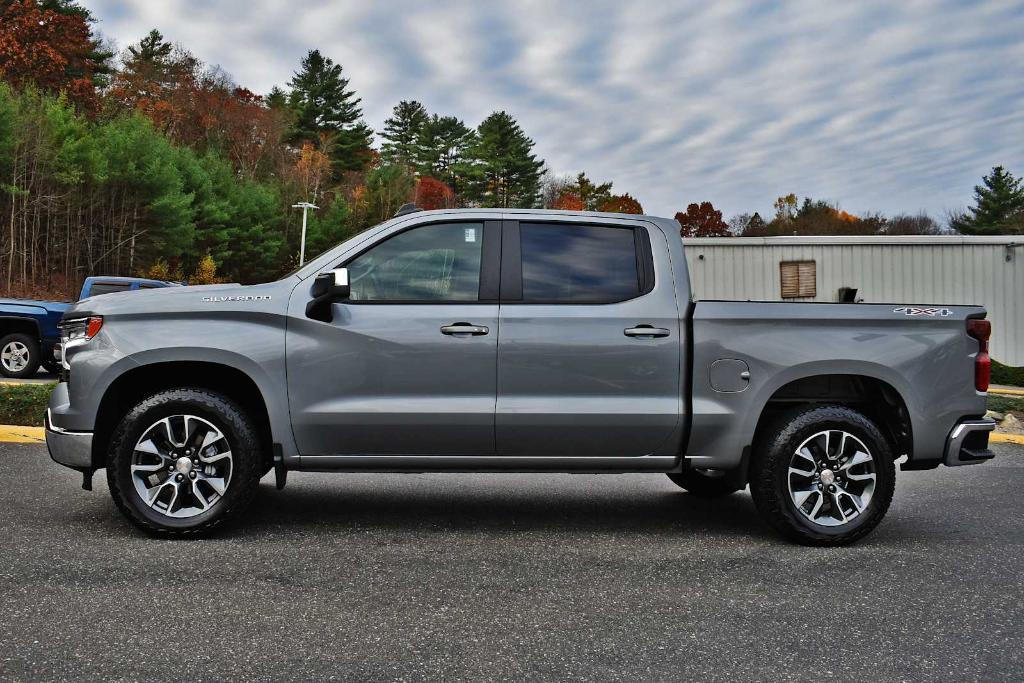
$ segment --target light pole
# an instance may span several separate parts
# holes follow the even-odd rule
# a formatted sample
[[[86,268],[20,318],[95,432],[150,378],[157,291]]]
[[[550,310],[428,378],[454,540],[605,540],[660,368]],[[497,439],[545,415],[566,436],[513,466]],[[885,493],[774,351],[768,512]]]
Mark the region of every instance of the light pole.
[[[299,264],[301,267],[304,263],[305,246],[307,225],[307,213],[308,209],[317,209],[320,207],[308,202],[301,202],[292,206],[292,208],[299,208],[303,209],[301,238],[300,249],[300,259]]]

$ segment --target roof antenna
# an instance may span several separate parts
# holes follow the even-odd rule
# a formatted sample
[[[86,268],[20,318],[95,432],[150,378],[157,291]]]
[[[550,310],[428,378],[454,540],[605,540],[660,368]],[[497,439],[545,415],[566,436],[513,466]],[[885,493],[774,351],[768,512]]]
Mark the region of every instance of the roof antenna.
[[[415,205],[416,204],[410,202],[402,205],[396,213],[394,217],[398,217],[412,213],[424,210],[420,208]]]

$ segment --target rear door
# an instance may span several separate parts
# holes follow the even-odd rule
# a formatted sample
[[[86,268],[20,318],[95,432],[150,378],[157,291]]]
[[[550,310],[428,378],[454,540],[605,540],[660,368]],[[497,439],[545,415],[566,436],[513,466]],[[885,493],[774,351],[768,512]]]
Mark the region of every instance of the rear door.
[[[535,221],[506,221],[503,227],[500,326],[497,363],[496,439],[498,455],[541,456],[639,456],[658,452],[674,433],[682,413],[679,319],[672,276],[655,276],[672,273],[664,234],[654,226],[639,222],[580,223],[547,219]]]
[[[288,383],[294,433],[300,452],[305,455],[493,455],[498,325],[497,278],[500,225],[497,221],[427,223],[396,233],[340,264],[349,268],[351,299],[333,304],[331,322],[312,320],[303,314],[308,298],[308,288],[294,296],[288,334]]]

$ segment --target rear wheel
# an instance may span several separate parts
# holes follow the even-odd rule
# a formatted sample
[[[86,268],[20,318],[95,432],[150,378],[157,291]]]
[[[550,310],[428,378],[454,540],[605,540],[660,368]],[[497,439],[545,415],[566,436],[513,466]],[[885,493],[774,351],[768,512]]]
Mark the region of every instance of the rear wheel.
[[[158,393],[141,402],[124,417],[113,436],[107,471],[108,483],[116,505],[135,525],[149,532],[176,536],[202,534],[244,509],[252,498],[262,473],[262,456],[256,429],[247,414],[227,397],[202,389],[174,389]]]
[[[876,425],[859,412],[842,406],[823,406],[799,409],[784,416],[764,434],[752,465],[751,492],[756,506],[769,524],[789,538],[801,544],[825,546],[849,544],[866,535],[880,523],[891,503],[895,484],[895,464],[889,444]]]
[[[41,359],[41,355],[38,341],[30,335],[22,333],[15,333],[4,336],[0,341],[0,375],[11,378],[25,378],[33,376],[38,370]]]
[[[719,497],[731,494],[744,488],[736,472],[701,468],[695,468],[676,473],[667,473],[670,480],[693,495],[700,497],[709,498]]]

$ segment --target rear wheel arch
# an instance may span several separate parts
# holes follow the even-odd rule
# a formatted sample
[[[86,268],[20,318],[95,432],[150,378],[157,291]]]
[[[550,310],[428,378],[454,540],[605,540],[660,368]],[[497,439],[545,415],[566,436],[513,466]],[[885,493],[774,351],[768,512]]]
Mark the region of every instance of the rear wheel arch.
[[[831,373],[811,375],[792,380],[777,388],[770,396],[762,408],[754,431],[752,454],[756,456],[757,446],[763,439],[766,431],[772,427],[778,417],[801,405],[823,404],[844,406],[860,412],[877,425],[889,442],[896,457],[913,452],[913,430],[907,403],[899,390],[886,380],[871,375],[861,374]]]
[[[222,395],[234,401],[248,413],[257,427],[266,467],[271,465],[273,440],[266,397],[255,380],[245,372],[226,364],[204,361],[165,361],[138,366],[123,373],[108,385],[99,404],[93,440],[93,461],[95,469],[105,467],[110,441],[120,421],[133,407],[148,397],[165,390],[180,388],[205,389]]]

